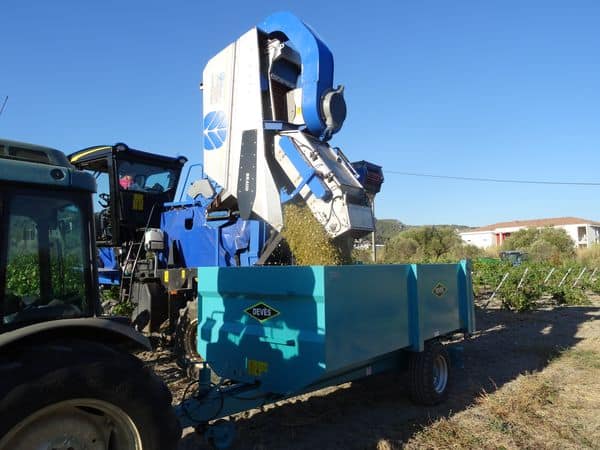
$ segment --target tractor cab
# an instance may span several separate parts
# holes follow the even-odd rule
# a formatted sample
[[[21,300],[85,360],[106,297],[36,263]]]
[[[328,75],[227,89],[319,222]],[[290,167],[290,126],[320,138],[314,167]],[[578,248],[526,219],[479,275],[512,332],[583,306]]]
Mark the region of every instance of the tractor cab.
[[[97,179],[98,191],[94,198],[94,213],[96,229],[96,242],[99,247],[122,247],[127,243],[140,241],[145,228],[158,228],[163,204],[174,200],[177,187],[182,168],[187,161],[186,157],[171,157],[154,154],[133,149],[122,143],[111,146],[97,146],[84,149],[69,155],[70,162],[79,169],[89,172]]]
[[[63,154],[54,149],[6,140],[0,140],[0,227],[3,232],[0,236],[0,334],[26,325],[60,319],[90,317],[97,312],[95,269],[91,259],[95,248],[91,244],[91,194],[95,188],[92,177],[74,170]]]

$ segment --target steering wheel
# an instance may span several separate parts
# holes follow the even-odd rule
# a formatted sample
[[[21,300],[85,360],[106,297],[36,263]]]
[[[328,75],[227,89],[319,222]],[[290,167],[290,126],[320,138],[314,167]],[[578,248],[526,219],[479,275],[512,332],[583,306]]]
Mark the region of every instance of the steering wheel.
[[[110,195],[107,193],[100,193],[98,197],[99,197],[98,204],[103,208],[108,208],[110,201]]]
[[[155,183],[150,189],[151,191],[158,192],[164,192],[164,190],[163,186],[159,183]]]

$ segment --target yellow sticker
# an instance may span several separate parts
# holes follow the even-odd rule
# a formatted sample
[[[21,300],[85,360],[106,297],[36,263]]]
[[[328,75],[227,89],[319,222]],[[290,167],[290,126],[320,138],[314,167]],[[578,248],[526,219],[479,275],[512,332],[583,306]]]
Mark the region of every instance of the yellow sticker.
[[[132,209],[136,211],[143,211],[144,209],[144,198],[142,194],[136,193],[133,196],[133,202]]]
[[[165,283],[168,283],[169,281],[169,272],[167,271],[165,271],[163,277]]]
[[[182,280],[186,278],[186,272],[183,268],[183,270],[181,270],[181,278]]]
[[[260,376],[268,371],[268,363],[262,361],[247,359],[247,371],[250,376],[260,377]]]

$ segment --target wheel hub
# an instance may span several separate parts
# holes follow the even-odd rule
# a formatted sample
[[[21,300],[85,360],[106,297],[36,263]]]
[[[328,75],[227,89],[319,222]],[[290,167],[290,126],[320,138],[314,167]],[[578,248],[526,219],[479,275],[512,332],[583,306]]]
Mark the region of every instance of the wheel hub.
[[[141,438],[136,426],[128,415],[115,405],[97,399],[80,399],[60,402],[43,408],[27,417],[13,428],[0,442],[0,450],[107,450],[115,448],[126,450],[142,450]]]
[[[433,386],[436,393],[440,394],[444,392],[446,388],[448,380],[448,364],[445,358],[441,355],[437,355],[434,361],[433,366]]]

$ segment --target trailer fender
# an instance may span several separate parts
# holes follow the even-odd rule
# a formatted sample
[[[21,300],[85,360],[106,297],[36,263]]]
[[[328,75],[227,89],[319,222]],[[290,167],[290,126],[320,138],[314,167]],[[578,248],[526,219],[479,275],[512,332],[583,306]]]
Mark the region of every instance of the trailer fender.
[[[46,341],[57,339],[83,339],[127,347],[139,350],[152,350],[148,339],[134,330],[131,326],[113,318],[90,317],[86,318],[64,319],[49,321],[26,326],[0,335],[0,350],[17,344],[41,340]]]

